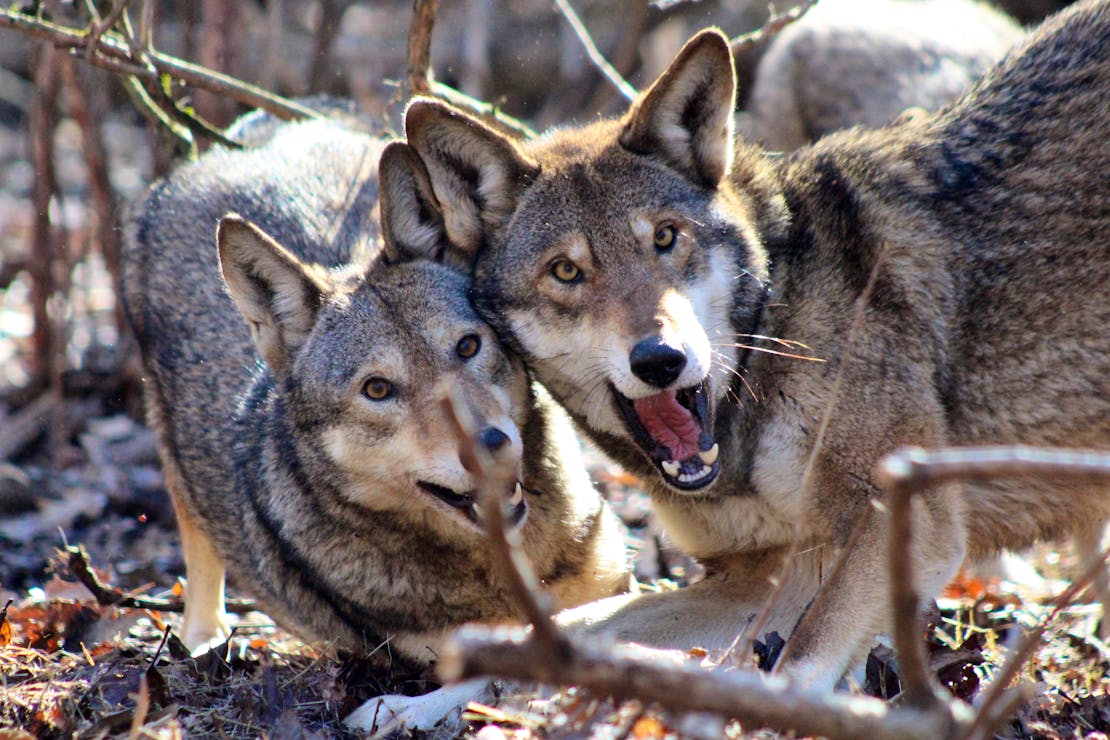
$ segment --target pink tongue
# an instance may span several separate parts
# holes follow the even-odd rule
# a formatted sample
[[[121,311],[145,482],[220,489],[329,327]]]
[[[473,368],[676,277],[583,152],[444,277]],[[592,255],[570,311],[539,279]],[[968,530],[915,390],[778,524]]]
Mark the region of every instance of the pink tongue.
[[[669,448],[672,460],[683,461],[697,454],[700,429],[696,419],[689,411],[677,402],[675,391],[666,391],[645,398],[633,400],[633,406],[640,421],[653,439]]]

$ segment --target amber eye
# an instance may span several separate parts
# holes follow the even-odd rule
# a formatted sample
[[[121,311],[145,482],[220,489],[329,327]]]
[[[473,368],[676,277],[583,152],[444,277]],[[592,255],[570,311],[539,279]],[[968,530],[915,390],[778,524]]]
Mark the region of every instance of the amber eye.
[[[581,271],[574,263],[566,259],[558,259],[551,264],[551,272],[554,277],[561,282],[566,283],[573,283],[578,281],[581,277]]]
[[[369,399],[375,401],[381,401],[390,397],[393,392],[393,388],[390,382],[380,377],[372,377],[366,381],[363,387],[363,394]]]
[[[461,338],[456,345],[456,352],[458,356],[464,359],[469,359],[476,355],[479,351],[481,347],[481,340],[479,336],[475,334],[468,334]]]
[[[660,226],[656,229],[653,239],[654,247],[661,252],[665,252],[671,249],[675,244],[677,237],[677,232],[676,227],[672,224],[667,223]]]

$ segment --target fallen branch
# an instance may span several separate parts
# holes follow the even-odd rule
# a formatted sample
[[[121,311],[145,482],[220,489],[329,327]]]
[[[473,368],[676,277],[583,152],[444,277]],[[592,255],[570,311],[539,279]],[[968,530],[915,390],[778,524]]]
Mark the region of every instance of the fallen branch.
[[[99,605],[152,610],[179,613],[184,611],[184,600],[179,598],[159,598],[136,596],[104,583],[92,569],[87,553],[81,546],[68,546],[63,550],[59,550],[58,554],[71,574],[75,577],[89,590]],[[258,607],[250,601],[228,600],[224,608],[229,612],[240,614],[256,611]]]
[[[473,625],[458,631],[439,661],[439,674],[446,679],[457,680],[487,675],[554,684],[574,685],[618,698],[637,698],[678,711],[711,712],[738,720],[747,728],[761,727],[833,738],[901,739],[954,737],[972,722],[972,709],[962,702],[951,701],[940,710],[895,707],[879,699],[807,690],[790,684],[785,678],[745,669],[712,673],[700,667],[637,654],[635,648],[575,642],[562,661],[552,661],[547,651],[538,647],[524,628],[492,628]]]

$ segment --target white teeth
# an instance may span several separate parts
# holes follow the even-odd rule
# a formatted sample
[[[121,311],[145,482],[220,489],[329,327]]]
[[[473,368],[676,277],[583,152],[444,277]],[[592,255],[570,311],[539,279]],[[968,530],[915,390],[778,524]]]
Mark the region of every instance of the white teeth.
[[[483,523],[483,519],[481,507],[476,504],[472,504],[470,507],[470,510],[474,517],[477,523],[480,525]]]
[[[519,504],[523,499],[523,491],[520,482],[516,482],[515,489],[513,494],[509,500],[510,505],[515,506]]]
[[[676,461],[662,461],[661,466],[666,473],[671,477],[676,477],[679,475],[680,467],[680,463]]]
[[[699,456],[705,465],[712,466],[718,458],[719,454],[719,444],[715,443],[709,450],[705,451],[699,452]]]
[[[700,470],[694,473],[680,475],[676,478],[681,482],[687,482],[687,483],[696,481],[710,474],[712,471],[711,467],[707,466],[703,466]]]

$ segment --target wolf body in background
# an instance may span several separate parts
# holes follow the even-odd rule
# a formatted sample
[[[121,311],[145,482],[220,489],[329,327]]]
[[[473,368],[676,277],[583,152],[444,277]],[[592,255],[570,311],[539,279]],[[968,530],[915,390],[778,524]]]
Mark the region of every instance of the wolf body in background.
[[[439,409],[440,388],[449,383],[466,399],[489,447],[512,446],[523,487],[505,493],[539,575],[561,607],[628,590],[627,560],[616,519],[587,479],[570,422],[542,390],[531,386],[519,362],[505,354],[466,300],[467,275],[411,254],[442,251],[443,232],[419,159],[401,142],[384,149],[379,193],[378,162],[385,144],[328,120],[278,126],[246,126],[240,133],[258,147],[235,151],[216,149],[152,186],[133,214],[125,256],[125,303],[143,353],[147,409],[179,522],[188,575],[183,640],[192,649],[225,635],[224,568],[275,620],[301,635],[353,650],[376,651],[417,667],[428,664],[444,631],[463,622],[512,620],[516,609],[495,575],[473,507],[475,487]],[[380,195],[383,230],[379,233],[376,209]]]
[[[427,166],[451,242],[474,260],[476,305],[601,448],[643,479],[662,523],[678,544],[706,563],[706,580],[676,592],[608,600],[567,613],[562,622],[583,629],[662,648],[723,648],[747,626],[792,546],[798,547],[789,584],[765,628],[791,636],[779,666],[796,679],[830,687],[889,618],[885,515],[871,504],[883,497],[872,476],[877,459],[897,447],[1015,443],[1110,448],[1110,253],[1110,4],[1086,2],[1050,19],[950,108],[882,129],[836,133],[785,158],[772,157],[732,136],[733,68],[726,38],[714,30],[697,35],[625,116],[522,143],[506,139],[443,103],[417,100],[406,112],[406,135]],[[926,599],[939,591],[965,557],[1089,530],[1110,515],[1110,492],[1095,485],[1011,480],[940,487],[921,494],[913,510],[915,575]],[[843,550],[845,564],[832,576],[829,568]],[[870,295],[857,323],[856,303]]]
[[[1001,11],[974,0],[822,0],[775,37],[758,63],[747,109],[747,123],[738,124],[752,140],[772,150],[791,150],[834,131],[854,125],[880,126],[892,121],[909,108],[933,111],[956,99],[984,72],[992,66],[1022,37],[1022,27]]]

